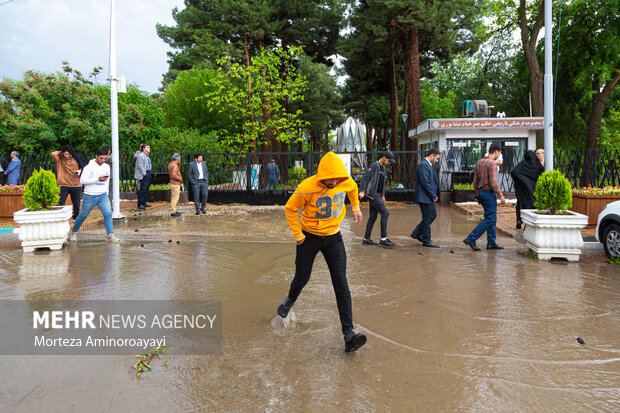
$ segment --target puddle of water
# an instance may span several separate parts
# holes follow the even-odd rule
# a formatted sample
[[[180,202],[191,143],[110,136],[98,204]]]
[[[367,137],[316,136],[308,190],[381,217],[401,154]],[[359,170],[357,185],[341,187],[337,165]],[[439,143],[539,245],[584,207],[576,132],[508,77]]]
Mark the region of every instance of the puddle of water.
[[[342,227],[348,254],[348,274],[357,329],[366,333],[369,341],[358,353],[345,355],[334,296],[327,267],[320,256],[315,262],[312,278],[286,321],[274,314],[285,295],[293,275],[295,247],[281,210],[228,216],[141,217],[118,226],[116,232],[125,242],[119,245],[104,243],[101,227],[80,232],[80,241],[62,250],[22,254],[15,234],[0,237],[0,299],[220,299],[223,303],[223,346],[221,356],[167,356],[168,367],[157,363],[154,370],[137,379],[131,374],[132,356],[0,357],[5,385],[0,390],[0,405],[11,411],[132,410],[136,404],[153,411],[216,410],[235,411],[328,410],[396,411],[417,410],[473,410],[514,411],[587,409],[612,411],[620,409],[620,267],[605,264],[599,256],[586,255],[579,264],[537,262],[520,254],[526,247],[500,235],[498,240],[506,250],[475,253],[460,242],[478,222],[442,207],[433,228],[433,238],[442,249],[426,249],[408,236],[421,217],[416,206],[391,209],[388,235],[398,245],[391,249],[360,245],[365,225],[354,225],[348,217]],[[585,345],[577,344],[576,337],[584,337]]]

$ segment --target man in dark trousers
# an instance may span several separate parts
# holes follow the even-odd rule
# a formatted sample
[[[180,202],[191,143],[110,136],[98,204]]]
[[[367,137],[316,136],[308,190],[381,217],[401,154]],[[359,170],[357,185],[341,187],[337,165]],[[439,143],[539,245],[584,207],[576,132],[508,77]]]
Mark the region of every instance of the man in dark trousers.
[[[271,158],[271,162],[265,168],[268,174],[268,182],[267,189],[273,188],[274,190],[277,189],[279,178],[280,180],[280,174],[278,166],[276,164],[276,160]]]
[[[496,243],[497,200],[498,196],[502,205],[505,204],[505,199],[499,187],[497,176],[497,166],[495,162],[499,157],[501,153],[501,149],[498,144],[492,143],[489,149],[488,155],[476,163],[474,175],[474,187],[477,192],[478,201],[483,206],[484,212],[484,218],[468,236],[463,242],[475,251],[481,250],[476,245],[477,240],[487,231],[487,250],[499,250],[504,249]]]
[[[60,188],[59,205],[65,205],[67,197],[69,194],[73,207],[73,220],[77,218],[80,212],[80,207],[82,188],[80,181],[80,176],[85,164],[79,155],[75,154],[73,148],[69,145],[65,145],[59,151],[55,151],[50,154],[57,167],[57,183]]]
[[[433,165],[439,161],[440,153],[437,148],[431,148],[426,152],[426,156],[419,164],[416,171],[416,182],[414,194],[415,200],[419,205],[422,215],[422,219],[413,231],[410,236],[415,239],[423,243],[423,247],[438,248],[440,247],[431,240],[431,224],[436,219],[437,215],[435,203],[437,201],[438,185],[433,169]]]
[[[360,183],[360,191],[359,195],[360,199],[367,197],[369,201],[369,217],[364,238],[361,244],[368,245],[378,245],[371,238],[371,234],[373,227],[378,215],[382,215],[380,223],[381,229],[381,236],[379,245],[389,247],[396,245],[387,236],[387,224],[389,216],[389,212],[385,206],[386,166],[396,163],[394,155],[391,151],[386,151],[378,161],[374,162],[364,174]]]
[[[366,336],[361,333],[355,333],[352,318],[352,301],[346,275],[346,250],[340,230],[340,225],[346,215],[345,198],[348,197],[352,207],[355,224],[362,221],[362,214],[359,207],[358,190],[357,183],[349,176],[341,159],[334,152],[328,152],[319,163],[317,173],[301,182],[289,199],[285,208],[285,215],[297,244],[295,264],[295,276],[291,283],[288,296],[277,310],[279,316],[285,319],[301,292],[309,280],[316,255],[321,251],[328,266],[336,298],[345,345],[345,353],[354,352],[366,343]],[[297,213],[302,209],[301,218]]]
[[[133,155],[136,160],[135,167],[135,179],[138,180],[138,200],[136,209],[143,210],[150,206],[147,203],[148,195],[151,182],[151,177],[152,163],[149,155],[150,151],[150,145],[143,143],[140,146],[140,150]]]
[[[201,212],[206,215],[206,207],[208,196],[208,170],[205,162],[203,162],[203,158],[201,154],[197,153],[193,156],[195,160],[190,163],[188,167],[188,177],[192,187],[196,212],[197,216]]]

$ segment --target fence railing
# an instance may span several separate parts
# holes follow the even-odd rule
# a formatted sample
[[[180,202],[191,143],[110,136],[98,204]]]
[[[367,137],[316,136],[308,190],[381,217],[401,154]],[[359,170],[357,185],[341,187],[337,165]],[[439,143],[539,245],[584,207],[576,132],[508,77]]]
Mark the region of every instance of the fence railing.
[[[257,153],[204,153],[203,158],[209,170],[209,185],[211,190],[228,191],[252,191],[266,189],[268,184],[265,167],[274,159],[280,173],[277,190],[292,190],[305,178],[317,172],[319,161],[326,152],[259,152]],[[564,150],[560,149],[555,151],[555,168],[561,171],[573,185],[578,187],[620,185],[620,149],[606,150]],[[485,154],[465,148],[455,148],[441,153],[440,161],[434,166],[441,191],[450,190],[455,183],[473,183],[473,171],[476,162]],[[415,168],[425,155],[420,151],[394,151],[397,164],[387,169],[388,188],[397,189],[413,189],[415,185]],[[515,189],[510,173],[513,167],[523,159],[524,151],[513,150],[504,152],[504,161],[499,170],[499,183],[502,191],[511,192]],[[348,156],[352,177],[358,182],[366,168],[380,157],[381,152],[369,151],[365,152],[338,152]],[[26,154],[21,157],[22,165],[20,183],[25,183],[34,170],[41,167],[55,172],[56,166],[50,155],[30,155]],[[136,190],[136,181],[134,177],[135,160],[133,154],[121,154],[119,163],[121,191],[129,192]],[[153,174],[167,174],[172,154],[150,154]],[[187,167],[193,159],[193,154],[183,154],[181,158],[181,171],[187,187]],[[86,155],[82,158],[87,162],[92,158]]]

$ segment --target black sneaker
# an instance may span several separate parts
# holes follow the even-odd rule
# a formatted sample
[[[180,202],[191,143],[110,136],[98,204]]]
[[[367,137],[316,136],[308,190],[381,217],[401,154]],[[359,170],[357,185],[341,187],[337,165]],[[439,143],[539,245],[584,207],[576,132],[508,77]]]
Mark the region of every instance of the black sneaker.
[[[365,344],[367,340],[366,336],[362,333],[356,334],[353,329],[349,331],[349,332],[345,334],[344,338],[345,344],[345,353],[354,352],[360,348]]]
[[[178,217],[182,215],[181,213],[177,211],[178,212],[171,213],[171,216],[176,217]]]
[[[368,239],[364,238],[362,242],[363,245],[379,245],[371,239],[369,237]]]
[[[480,251],[480,248],[476,246],[476,245],[475,241],[472,241],[466,238],[466,239],[463,240],[463,244],[464,243],[469,246],[472,250],[476,251]]]
[[[394,242],[393,242],[388,238],[387,237],[384,241],[383,238],[379,243],[379,245],[387,247],[392,247],[396,245]]]
[[[200,211],[196,211],[195,215],[200,215]]]
[[[491,245],[487,245],[486,249],[489,250],[502,250],[505,248],[497,244],[493,244]]]
[[[283,303],[278,307],[277,312],[280,317],[285,318],[286,318],[288,314],[294,303],[294,302],[290,300],[288,296],[287,296]]]
[[[412,232],[410,235],[410,237],[421,242],[423,242],[422,237],[421,239],[421,235],[417,234],[416,234]]]

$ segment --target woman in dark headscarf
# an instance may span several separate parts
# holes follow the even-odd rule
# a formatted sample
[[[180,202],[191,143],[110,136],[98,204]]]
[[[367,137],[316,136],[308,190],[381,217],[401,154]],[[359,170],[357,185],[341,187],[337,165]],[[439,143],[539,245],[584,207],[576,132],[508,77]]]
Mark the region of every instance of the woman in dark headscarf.
[[[534,194],[538,177],[545,171],[534,151],[529,150],[524,154],[524,159],[515,166],[511,172],[515,187],[515,194],[517,198],[516,211],[516,228],[520,229],[522,224],[520,211],[523,209],[533,209],[535,200]]]

